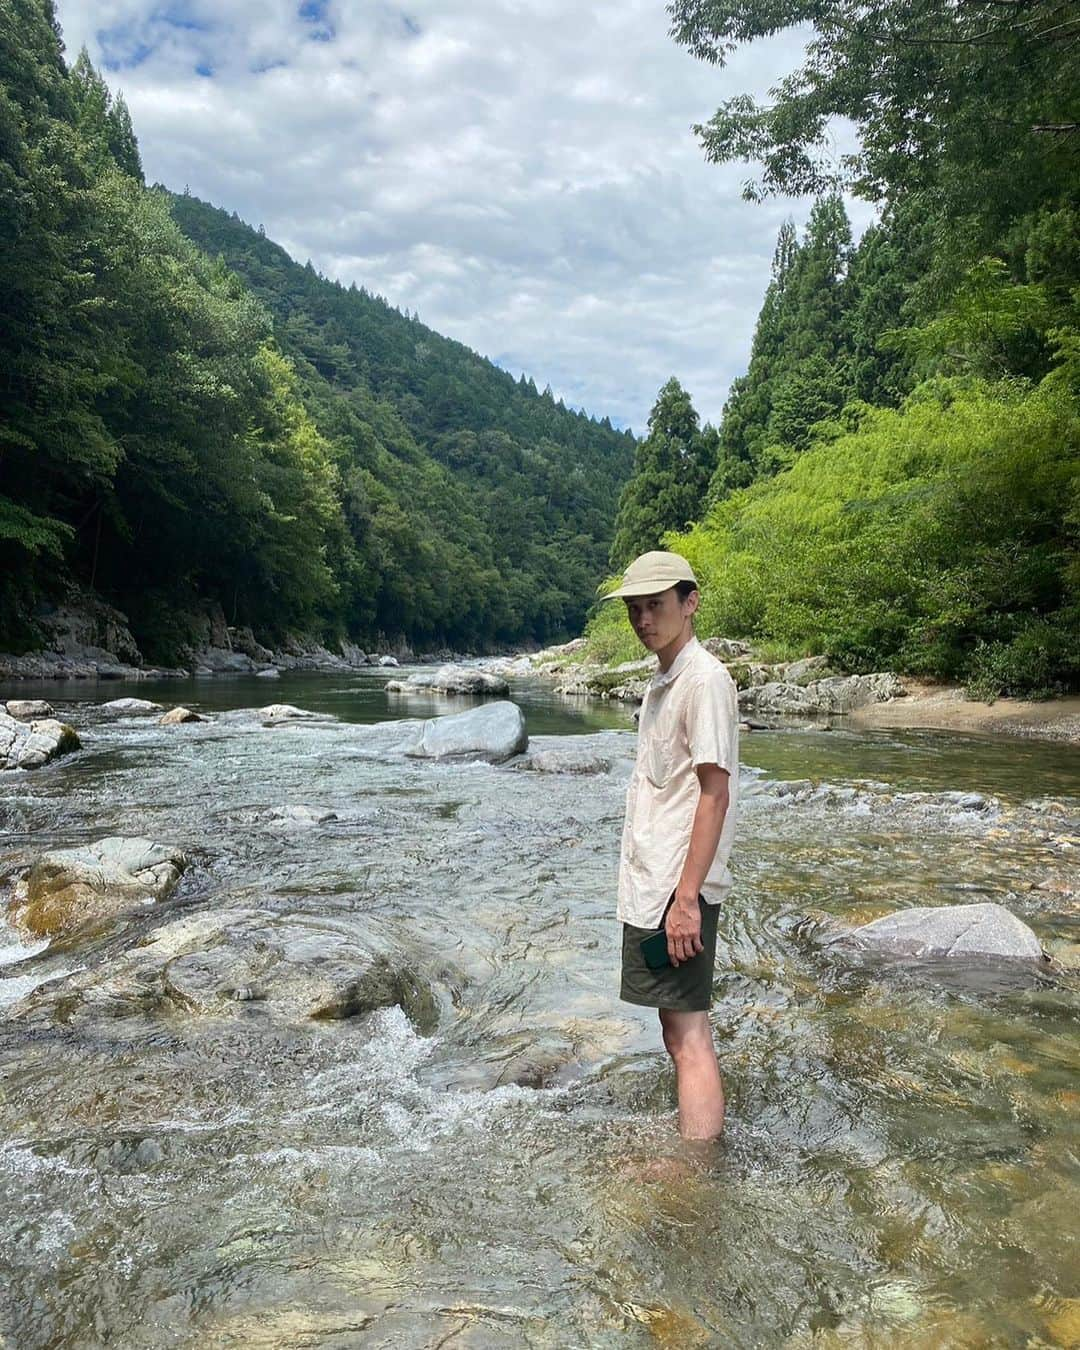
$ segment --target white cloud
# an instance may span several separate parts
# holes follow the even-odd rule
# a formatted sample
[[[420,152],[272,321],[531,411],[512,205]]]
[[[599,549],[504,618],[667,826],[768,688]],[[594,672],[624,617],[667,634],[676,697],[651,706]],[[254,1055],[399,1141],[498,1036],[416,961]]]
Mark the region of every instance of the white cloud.
[[[763,91],[799,58],[802,43],[791,33],[737,57],[724,72],[696,62],[670,40],[661,0],[417,0],[406,8],[357,0],[171,0],[59,0],[70,55],[84,43],[131,106],[147,176],[233,210],[330,276],[364,285],[515,371],[524,370],[568,401],[642,429],[657,390],[671,373],[680,376],[704,419],[718,420],[730,380],[744,369],[779,224],[788,213],[804,220],[807,202],[753,205],[740,200],[743,166],[708,166],[690,130],[733,91]]]

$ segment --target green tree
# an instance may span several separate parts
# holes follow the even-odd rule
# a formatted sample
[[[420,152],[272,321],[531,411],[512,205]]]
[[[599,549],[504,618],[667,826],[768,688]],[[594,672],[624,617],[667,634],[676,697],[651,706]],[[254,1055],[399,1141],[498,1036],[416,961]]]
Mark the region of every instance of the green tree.
[[[1080,107],[1073,52],[1080,32],[1080,9],[1072,0],[1041,4],[979,0],[870,4],[863,0],[671,0],[672,35],[700,58],[722,66],[738,47],[806,23],[814,27],[803,65],[779,82],[768,105],[743,94],[732,96],[699,131],[709,158],[719,162],[738,159],[760,164],[761,178],[747,186],[747,195],[819,193],[842,179],[862,196],[889,200],[914,192],[944,193],[952,216],[989,215],[1014,203],[1045,200],[1048,185],[1074,178],[1080,161]],[[830,148],[830,120],[848,118],[859,133],[860,149],[837,167]]]
[[[789,221],[781,227],[773,262],[772,275],[755,331],[747,374],[734,382],[721,421],[717,466],[709,490],[709,502],[716,502],[731,490],[747,485],[762,473],[774,472],[783,459],[774,449],[779,445],[799,450],[807,447],[811,425],[838,412],[850,391],[850,336],[847,312],[850,296],[847,274],[851,258],[851,230],[845,209],[839,197],[830,194],[815,204],[801,242]]]
[[[141,159],[128,108],[122,95],[113,96],[104,79],[93,66],[84,46],[71,70],[69,83],[75,114],[75,122],[84,147],[99,170],[108,162],[142,183],[143,179]]]
[[[632,475],[621,493],[610,562],[613,568],[620,568],[638,553],[661,547],[663,536],[670,530],[683,528],[699,514],[704,494],[715,464],[715,436],[701,433],[698,416],[688,395],[674,376],[661,389],[648,421],[648,435],[637,447]]]

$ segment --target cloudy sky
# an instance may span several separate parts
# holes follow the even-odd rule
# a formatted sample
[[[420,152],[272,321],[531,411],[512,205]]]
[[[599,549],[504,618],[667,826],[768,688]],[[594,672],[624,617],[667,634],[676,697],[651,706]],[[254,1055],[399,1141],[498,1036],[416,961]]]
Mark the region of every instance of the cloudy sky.
[[[569,402],[642,431],[657,389],[673,373],[687,386],[703,419],[718,420],[730,380],[745,367],[778,226],[788,213],[802,224],[806,202],[745,203],[739,196],[745,167],[707,165],[690,129],[734,91],[765,91],[802,53],[798,35],[787,35],[740,55],[722,72],[695,61],[669,39],[663,0],[411,0],[406,9],[383,0],[57,0],[70,60],[83,45],[131,107],[147,177],[232,210],[329,276],[365,285],[516,373],[524,370]]]

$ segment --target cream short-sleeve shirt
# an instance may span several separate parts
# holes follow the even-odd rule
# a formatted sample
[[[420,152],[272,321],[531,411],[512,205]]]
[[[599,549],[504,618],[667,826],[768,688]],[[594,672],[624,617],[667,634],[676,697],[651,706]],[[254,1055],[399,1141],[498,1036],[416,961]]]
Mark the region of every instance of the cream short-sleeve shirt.
[[[696,766],[712,763],[728,771],[729,801],[716,854],[701,890],[707,903],[720,903],[733,885],[728,863],[734,835],[738,792],[738,701],[736,685],[723,664],[692,637],[666,672],[659,672],[650,684],[640,711],[636,761],[628,792],[618,880],[618,920],[637,927],[656,928],[681,873],[687,855],[700,789]]]

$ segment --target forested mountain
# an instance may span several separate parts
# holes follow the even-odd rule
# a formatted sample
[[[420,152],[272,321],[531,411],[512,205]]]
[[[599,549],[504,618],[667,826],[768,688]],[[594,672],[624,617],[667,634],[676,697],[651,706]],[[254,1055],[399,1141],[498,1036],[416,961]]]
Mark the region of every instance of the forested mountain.
[[[1080,8],[1074,3],[985,0],[867,3],[857,0],[775,6],[756,0],[672,0],[673,36],[702,58],[721,65],[741,45],[804,21],[815,28],[802,66],[780,81],[765,107],[737,93],[698,131],[709,158],[758,166],[745,195],[812,194],[817,198],[804,236],[783,228],[745,374],[734,382],[721,422],[716,467],[693,529],[666,538],[693,560],[704,583],[702,631],[748,636],[793,654],[820,651],[851,670],[890,666],[903,672],[960,678],[981,694],[1048,692],[1080,686]],[[853,247],[841,187],[878,205],[880,221]],[[829,143],[835,116],[855,124],[861,147],[838,167]],[[611,649],[616,617],[602,612],[594,623]]]
[[[0,605],[0,649],[34,644],[36,608],[76,583],[95,589],[128,613],[146,653],[165,660],[190,637],[197,614],[211,602],[272,640],[290,631],[469,645],[550,636],[580,623],[608,554],[617,495],[632,460],[634,438],[564,407],[373,297],[329,283],[238,222],[197,202],[146,189],[130,117],[84,57],[67,67],[51,0],[0,0]]]
[[[170,197],[172,216],[191,240],[238,275],[273,315],[275,338],[295,366],[306,403],[322,432],[355,450],[355,463],[390,483],[403,503],[414,503],[441,520],[440,537],[449,529],[468,555],[494,558],[505,597],[469,595],[473,607],[509,606],[509,617],[496,618],[498,636],[544,636],[581,623],[604,568],[612,530],[613,504],[630,471],[635,439],[564,405],[523,377],[518,380],[462,345],[439,334],[356,285],[344,287],[291,260],[282,248],[235,217],[187,195]],[[426,585],[430,569],[411,547],[409,565],[397,570],[387,557],[381,590],[387,601],[379,625],[391,632],[394,608],[410,604],[409,590]],[[449,504],[435,501],[440,491],[452,494]],[[378,445],[390,453],[379,468]]]

